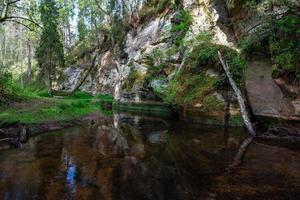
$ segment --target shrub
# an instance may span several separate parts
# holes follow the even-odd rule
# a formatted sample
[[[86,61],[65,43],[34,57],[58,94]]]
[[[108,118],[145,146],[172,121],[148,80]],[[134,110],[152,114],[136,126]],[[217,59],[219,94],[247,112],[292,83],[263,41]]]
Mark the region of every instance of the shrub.
[[[141,74],[142,73],[134,69],[132,69],[129,74],[126,81],[125,82],[122,86],[122,89],[129,91],[136,85],[137,85],[143,81],[145,77],[143,76],[145,75]]]
[[[255,30],[255,32],[247,36],[242,39],[239,46],[244,53],[250,55],[254,52],[268,52],[274,64],[273,69],[273,76],[275,77],[284,76],[288,75],[288,80],[293,81],[300,82],[300,67],[299,69],[300,61],[300,20],[299,15],[296,10],[297,8],[294,4],[295,2],[285,0],[276,2],[277,1],[262,1],[260,4],[255,1],[249,0],[246,4],[250,9],[255,10],[264,16],[265,14],[265,23]],[[282,6],[286,7],[287,11],[280,17],[276,16],[270,17],[266,17],[270,14],[263,12],[263,8],[274,4],[275,3],[278,7]],[[268,51],[265,49],[268,48]]]
[[[207,33],[200,33],[192,43],[194,46],[191,53],[187,56],[185,64],[181,70],[169,84],[167,88],[164,91],[163,99],[168,103],[182,105],[193,105],[197,103],[203,104],[203,111],[223,108],[223,103],[221,102],[212,95],[213,91],[218,88],[229,88],[229,84],[218,58],[218,51],[221,51],[229,65],[231,73],[238,84],[242,84],[245,61],[237,51],[227,47],[213,43],[211,34]],[[205,71],[210,68],[212,68],[219,72],[221,78],[216,78],[209,76]]]
[[[172,24],[171,31],[171,36],[175,45],[179,46],[182,45],[183,41],[184,38],[189,29],[192,22],[192,18],[188,11],[186,11],[182,9],[182,10],[179,11],[178,17],[179,23],[176,22]]]
[[[76,91],[73,95],[72,97],[78,99],[89,99],[94,97],[90,94],[86,92],[82,91]]]

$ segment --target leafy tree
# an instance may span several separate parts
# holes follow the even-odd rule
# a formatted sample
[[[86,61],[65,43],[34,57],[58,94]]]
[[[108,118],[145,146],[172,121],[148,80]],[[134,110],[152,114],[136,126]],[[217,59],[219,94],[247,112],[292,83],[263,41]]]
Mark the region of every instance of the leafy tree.
[[[66,50],[70,50],[73,44],[74,40],[74,35],[72,29],[72,24],[71,22],[73,18],[75,15],[75,2],[72,0],[54,0],[57,2],[57,6],[60,8],[59,11],[59,22],[62,35],[63,44],[65,49]]]
[[[56,78],[58,69],[64,67],[64,55],[63,46],[60,40],[60,36],[58,30],[58,10],[56,4],[54,0],[42,0],[40,7],[41,19],[43,26],[43,28],[40,39],[39,44],[36,51],[36,55],[38,63],[40,70],[40,78],[48,77],[48,91],[50,95],[52,92],[52,84],[54,79]]]
[[[81,9],[79,12],[78,19],[78,23],[77,27],[79,36],[79,41],[83,41],[85,38],[87,34],[87,29],[84,18],[84,10]]]
[[[4,22],[12,22],[20,24],[28,28],[29,29],[33,30],[34,26],[39,26],[35,17],[36,11],[35,13],[34,6],[37,3],[33,0],[26,0],[28,1],[20,0],[1,0],[0,3],[0,24]]]

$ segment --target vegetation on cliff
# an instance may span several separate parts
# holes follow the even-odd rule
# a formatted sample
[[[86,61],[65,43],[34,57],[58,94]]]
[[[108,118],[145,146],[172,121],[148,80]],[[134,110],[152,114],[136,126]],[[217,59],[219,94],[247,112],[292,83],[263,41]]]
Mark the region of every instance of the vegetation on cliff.
[[[273,77],[284,77],[288,82],[299,85],[300,77],[299,65],[300,65],[300,27],[300,6],[298,1],[273,1],[265,0],[257,4],[255,1],[247,1],[245,4],[246,7],[258,15],[262,16],[265,19],[255,27],[254,32],[245,37],[241,42],[240,46],[243,51],[251,55],[254,51],[260,52],[266,52],[266,47],[272,59],[274,67],[273,72]],[[271,7],[276,7],[278,11],[272,13],[267,9]]]

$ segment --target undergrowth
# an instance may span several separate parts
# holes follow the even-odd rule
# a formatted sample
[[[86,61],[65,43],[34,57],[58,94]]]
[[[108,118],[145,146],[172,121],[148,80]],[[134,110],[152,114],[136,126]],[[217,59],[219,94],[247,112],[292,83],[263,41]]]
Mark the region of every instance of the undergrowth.
[[[213,93],[218,89],[229,89],[229,84],[218,58],[218,51],[222,52],[229,66],[234,79],[238,85],[242,85],[243,75],[245,65],[245,61],[242,57],[240,53],[228,47],[218,45],[213,42],[213,36],[206,32],[202,32],[190,43],[193,45],[193,50],[188,55],[184,66],[169,83],[166,87],[158,87],[154,92],[164,100],[164,101],[174,105],[198,105],[203,111],[218,110],[222,109],[224,105]],[[208,69],[213,70],[219,75],[217,77],[213,77],[206,73]]]

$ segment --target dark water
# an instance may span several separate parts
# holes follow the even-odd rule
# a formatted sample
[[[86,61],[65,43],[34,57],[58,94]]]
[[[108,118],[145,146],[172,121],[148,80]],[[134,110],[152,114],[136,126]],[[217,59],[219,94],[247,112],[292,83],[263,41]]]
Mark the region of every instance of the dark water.
[[[242,129],[225,129],[221,127],[209,127],[180,122],[134,116],[120,115],[114,115],[87,126],[67,129],[62,131],[49,133],[33,138],[21,149],[4,151],[0,152],[0,199],[69,199],[140,200],[147,199],[151,200],[204,199],[299,199],[300,172],[298,151],[255,142],[250,147],[245,157],[245,163],[231,174],[227,174],[225,169],[231,164],[240,144],[244,138],[245,134]]]

